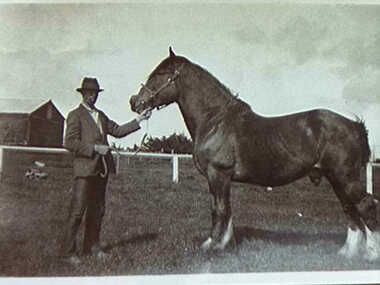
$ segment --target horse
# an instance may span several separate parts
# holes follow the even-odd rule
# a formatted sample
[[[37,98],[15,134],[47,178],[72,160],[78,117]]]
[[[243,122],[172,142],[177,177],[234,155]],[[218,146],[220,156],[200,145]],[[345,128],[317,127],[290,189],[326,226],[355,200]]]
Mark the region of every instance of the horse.
[[[130,97],[130,104],[132,111],[139,113],[146,109],[162,108],[172,103],[177,103],[193,142],[193,160],[196,168],[207,180],[212,199],[211,212],[212,225],[209,235],[200,247],[205,250],[223,250],[229,245],[236,245],[233,228],[230,197],[231,193],[231,182],[239,182],[270,187],[285,185],[308,175],[317,186],[323,176],[328,180],[341,204],[347,220],[347,234],[345,243],[338,253],[349,259],[363,253],[368,260],[377,260],[380,256],[380,205],[377,198],[367,193],[360,183],[360,169],[369,162],[370,152],[368,141],[368,132],[363,121],[357,117],[354,121],[328,109],[315,109],[282,116],[263,116],[254,112],[251,107],[232,92],[208,71],[183,56],[177,56],[170,46],[169,55],[152,72],[137,94]]]

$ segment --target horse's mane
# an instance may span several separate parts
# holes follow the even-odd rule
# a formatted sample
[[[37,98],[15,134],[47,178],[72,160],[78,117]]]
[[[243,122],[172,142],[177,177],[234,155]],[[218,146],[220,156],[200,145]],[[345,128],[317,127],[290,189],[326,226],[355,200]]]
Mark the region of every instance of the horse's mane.
[[[231,111],[228,113],[234,113],[235,115],[238,113],[252,112],[250,105],[245,102],[239,98],[238,99],[239,94],[233,94],[233,92],[218,79],[212,74],[204,68],[194,63],[191,63],[196,71],[200,73],[207,79],[213,84],[217,86],[221,94],[228,99],[228,102],[222,113],[223,117],[223,113],[227,113],[227,111]],[[214,96],[220,96],[220,94],[214,94]]]
[[[355,116],[355,122],[359,135],[359,139],[362,151],[362,155],[361,157],[362,161],[362,165],[366,165],[370,159],[371,153],[368,140],[368,129],[366,128],[364,119],[356,115]]]
[[[210,94],[210,100],[213,96],[218,97],[221,95],[227,99],[228,99],[228,105],[238,105],[239,110],[243,111],[244,110],[248,111],[252,111],[250,106],[245,102],[238,98],[238,95],[234,95],[231,90],[218,80],[217,78],[204,68],[197,64],[192,62],[186,58],[181,56],[170,56],[162,61],[153,71],[148,78],[150,79],[158,74],[170,73],[174,73],[174,66],[181,66],[181,64],[187,64],[191,65],[192,69],[196,74],[205,79],[211,84],[217,87],[219,92],[215,94]]]

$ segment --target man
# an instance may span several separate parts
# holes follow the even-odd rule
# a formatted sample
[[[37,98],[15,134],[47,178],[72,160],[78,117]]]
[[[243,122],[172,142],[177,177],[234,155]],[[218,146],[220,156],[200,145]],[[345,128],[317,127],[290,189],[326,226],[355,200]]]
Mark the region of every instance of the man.
[[[146,111],[139,115],[134,120],[120,126],[110,119],[101,111],[94,107],[99,93],[104,90],[99,88],[97,78],[83,78],[81,88],[75,89],[81,93],[83,99],[79,107],[69,113],[67,120],[66,132],[64,146],[74,154],[73,168],[74,180],[72,191],[72,199],[69,214],[68,223],[62,248],[62,255],[71,263],[77,264],[81,262],[76,253],[76,236],[83,216],[85,213],[85,227],[83,251],[84,254],[94,254],[99,258],[103,258],[107,255],[102,249],[100,245],[99,238],[101,227],[101,222],[105,212],[105,192],[109,173],[115,173],[115,167],[113,159],[107,139],[107,135],[111,135],[118,138],[125,136],[140,129],[139,123],[143,120],[147,119],[151,116],[151,111]]]

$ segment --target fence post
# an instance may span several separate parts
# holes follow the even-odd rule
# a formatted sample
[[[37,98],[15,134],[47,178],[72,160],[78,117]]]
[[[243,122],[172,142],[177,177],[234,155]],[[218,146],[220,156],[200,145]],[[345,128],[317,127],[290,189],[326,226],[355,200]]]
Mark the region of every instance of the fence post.
[[[3,167],[3,147],[0,146],[0,181],[2,181]]]
[[[366,172],[366,189],[367,193],[372,195],[373,193],[373,174],[372,163],[370,162],[367,163]]]
[[[174,183],[178,183],[179,181],[179,168],[178,157],[175,153],[172,158],[173,174],[173,181]]]
[[[116,174],[118,175],[120,172],[120,156],[116,151]]]

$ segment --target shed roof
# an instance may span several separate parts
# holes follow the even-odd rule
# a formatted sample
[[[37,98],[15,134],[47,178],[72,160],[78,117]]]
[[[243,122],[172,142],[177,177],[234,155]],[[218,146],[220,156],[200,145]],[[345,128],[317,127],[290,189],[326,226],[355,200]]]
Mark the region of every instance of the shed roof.
[[[37,98],[31,99],[23,99],[19,98],[15,99],[14,98],[10,99],[6,98],[0,98],[0,113],[27,113],[27,114],[31,113],[43,105],[47,103],[52,100],[50,100]]]

